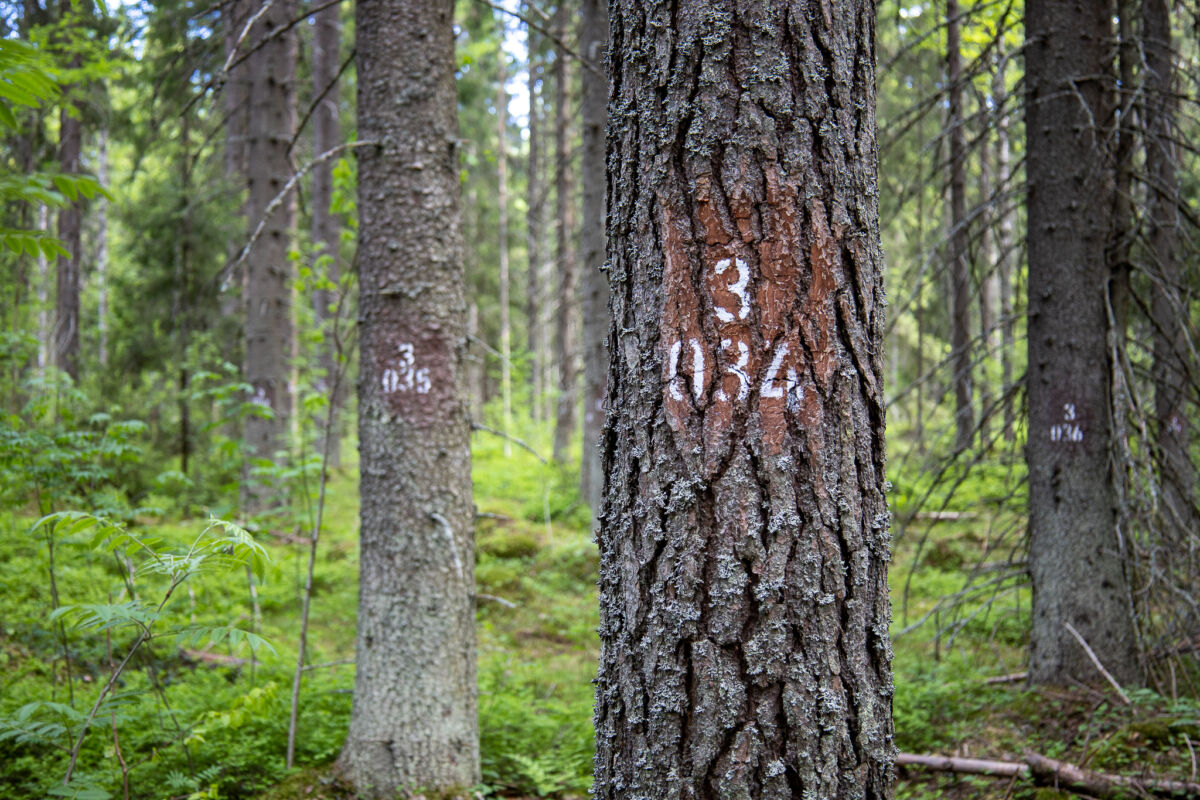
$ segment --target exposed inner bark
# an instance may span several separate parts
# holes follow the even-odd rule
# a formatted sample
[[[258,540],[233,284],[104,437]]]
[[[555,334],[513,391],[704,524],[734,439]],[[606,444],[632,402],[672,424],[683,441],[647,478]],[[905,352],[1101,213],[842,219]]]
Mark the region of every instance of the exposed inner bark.
[[[893,756],[887,590],[888,514],[885,502],[881,347],[883,299],[877,213],[872,2],[850,3],[836,13],[818,3],[621,2],[613,4],[609,146],[609,247],[613,321],[604,451],[606,486],[600,533],[602,661],[597,689],[596,797],[890,798]]]

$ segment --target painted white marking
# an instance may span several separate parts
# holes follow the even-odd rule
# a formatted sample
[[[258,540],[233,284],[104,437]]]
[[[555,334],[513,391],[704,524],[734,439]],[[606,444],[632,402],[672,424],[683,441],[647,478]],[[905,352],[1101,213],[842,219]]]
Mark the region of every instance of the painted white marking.
[[[1057,424],[1050,427],[1050,438],[1052,442],[1066,442],[1077,443],[1082,442],[1084,438],[1082,430],[1079,425],[1067,424]]]
[[[746,370],[749,360],[749,348],[745,342],[737,341],[738,357],[735,364],[725,368],[727,372],[736,376],[739,382],[737,398],[740,402],[744,402],[749,395],[750,379]],[[717,393],[717,399],[724,402],[729,399],[727,394],[722,387]],[[724,339],[721,344],[723,351],[731,348],[734,342],[729,339]]]
[[[677,401],[682,401],[684,398],[676,383],[679,356],[681,351],[682,341],[677,341],[672,344],[669,354],[668,365],[668,390],[671,398]]]
[[[740,299],[736,319],[744,319],[748,316],[750,308],[747,291],[750,275],[749,268],[745,261],[740,258],[730,259],[726,258],[718,261],[714,266],[715,275],[721,275],[732,265],[738,270],[738,276],[735,282],[727,288],[735,295]],[[734,314],[728,310],[717,306],[714,310],[719,319],[724,322],[732,322],[735,318]]]
[[[1064,420],[1069,421],[1074,421],[1076,418],[1076,407],[1074,403],[1067,403],[1063,405],[1064,413]]]
[[[705,362],[704,353],[700,342],[696,339],[689,340],[693,353],[693,363],[692,386],[693,393],[695,400],[699,401],[704,392],[705,386]]]
[[[415,368],[414,346],[410,343],[401,343],[397,345],[397,350],[400,355],[399,362],[395,367],[385,368],[381,376],[383,393],[388,394],[402,392],[414,391],[418,394],[427,394],[431,391],[432,385],[428,368]]]
[[[259,406],[270,407],[270,402],[263,387],[258,387],[254,395],[251,400],[252,403]]]
[[[785,387],[775,386],[775,381],[784,359],[789,351],[789,346],[785,341],[777,346],[774,358],[769,367],[760,393],[760,397],[775,398],[782,398],[785,394]]]

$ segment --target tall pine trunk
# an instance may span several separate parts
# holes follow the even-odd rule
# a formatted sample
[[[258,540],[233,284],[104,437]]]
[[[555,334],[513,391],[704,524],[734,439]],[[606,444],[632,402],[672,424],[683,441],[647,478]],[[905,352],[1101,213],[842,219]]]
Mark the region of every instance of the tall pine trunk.
[[[249,77],[247,130],[248,188],[247,214],[251,233],[266,219],[261,235],[252,244],[246,262],[245,379],[250,388],[252,402],[270,409],[271,415],[249,415],[245,424],[245,440],[251,460],[275,461],[279,453],[288,449],[293,408],[294,331],[293,326],[293,269],[289,254],[295,219],[295,196],[293,191],[268,217],[267,212],[293,174],[287,150],[296,122],[295,88],[297,45],[294,30],[274,35],[292,20],[295,5],[289,0],[276,0],[251,30],[244,47],[252,48],[271,35],[243,64]],[[245,482],[247,508],[251,511],[261,510],[267,501],[267,489],[250,475]]]
[[[356,9],[359,136],[377,147],[360,149],[358,182],[360,298],[359,433],[361,467],[361,557],[355,696],[348,737],[339,760],[343,772],[363,794],[391,798],[401,790],[464,794],[480,780],[475,667],[473,510],[470,470],[470,416],[465,373],[467,311],[461,223],[452,0],[359,0]]]
[[[556,47],[554,67],[555,89],[555,182],[556,210],[556,258],[558,270],[558,292],[555,319],[555,343],[558,372],[558,396],[556,405],[553,456],[557,462],[564,463],[577,426],[578,386],[578,291],[579,273],[574,242],[575,226],[575,192],[569,136],[571,127],[569,55],[561,44]],[[555,36],[560,44],[567,38],[568,4],[573,0],[558,0],[554,21]]]
[[[1030,555],[1033,595],[1030,678],[1033,683],[1054,684],[1095,680],[1097,671],[1071,630],[1085,640],[1119,682],[1136,684],[1140,679],[1128,586],[1116,524],[1115,486],[1110,464],[1111,410],[1106,248],[1114,220],[1112,157],[1107,150],[1113,119],[1111,11],[1105,3],[1077,3],[1072,0],[1029,0],[1026,5],[1026,113],[1028,196],[1028,444]]]
[[[340,6],[333,5],[316,14],[312,47],[313,100],[320,98],[312,112],[312,129],[314,158],[341,144],[339,101],[340,94],[337,86],[340,52]],[[340,224],[330,209],[333,190],[333,161],[326,161],[313,169],[312,186],[312,235],[317,257],[328,259],[327,277],[336,284],[341,278],[340,249]],[[337,348],[332,339],[333,316],[337,309],[338,297],[335,291],[319,290],[314,295],[315,317],[325,336],[319,355],[319,363],[324,376],[320,387],[326,392],[331,392],[337,367]],[[342,435],[341,412],[345,404],[345,392],[340,384],[337,392],[327,397],[334,409],[327,434],[329,438],[327,449],[330,467],[339,467]]]
[[[599,512],[603,491],[603,475],[600,462],[599,440],[604,420],[604,400],[608,369],[607,333],[609,325],[608,304],[608,278],[602,268],[605,257],[605,131],[607,119],[608,80],[605,59],[608,37],[608,0],[581,0],[580,51],[594,68],[582,71],[582,156],[581,161],[583,204],[582,208],[581,241],[583,272],[582,295],[584,399],[581,477],[581,495],[594,511]]]
[[[891,680],[886,572],[889,544],[884,463],[882,369],[883,291],[877,203],[873,1],[841,2],[835,14],[816,2],[738,3],[715,0],[616,0],[612,17],[609,252],[613,342],[604,443],[605,499],[599,535],[602,657],[597,685],[596,798],[886,798],[892,796]]]
[[[510,288],[510,266],[508,250],[509,227],[508,222],[508,163],[507,152],[508,106],[506,54],[501,49],[498,80],[497,107],[497,172],[499,293],[501,383],[503,430],[506,437],[511,435],[512,423],[511,327]],[[505,437],[503,445],[505,456],[511,455],[511,441]]]
[[[77,381],[79,374],[81,261],[82,247],[82,198],[68,202],[58,213],[58,236],[67,252],[65,256],[60,255],[57,261],[56,297],[54,331],[54,364]],[[59,171],[66,175],[77,175],[81,172],[82,122],[78,108],[72,99],[64,99],[60,115],[59,138]],[[73,0],[62,0],[59,7],[64,25],[72,26],[68,18],[73,12]],[[72,67],[77,68],[81,65],[80,56],[74,55],[71,62]],[[74,87],[67,87],[65,93],[69,98]]]

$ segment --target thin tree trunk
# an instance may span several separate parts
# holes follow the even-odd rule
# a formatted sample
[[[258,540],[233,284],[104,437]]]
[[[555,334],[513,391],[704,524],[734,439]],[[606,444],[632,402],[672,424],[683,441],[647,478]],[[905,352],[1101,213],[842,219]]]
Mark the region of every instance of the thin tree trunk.
[[[961,65],[959,8],[957,0],[947,0],[947,57],[950,214],[949,248],[948,252],[951,283],[951,364],[955,397],[955,447],[960,453],[970,446],[973,433],[972,384],[970,339],[970,283],[969,234],[966,222],[966,141],[963,113],[962,69]]]
[[[461,223],[452,0],[359,0],[356,10],[359,132],[362,139],[381,143],[377,149],[360,149],[358,186],[360,291],[359,434],[361,461],[361,567],[354,707],[339,767],[359,790],[373,797],[394,797],[400,789],[466,796],[480,778],[476,697],[473,518],[470,455],[470,414],[465,387],[466,309]]]
[[[1168,528],[1195,531],[1194,493],[1196,473],[1190,457],[1190,428],[1186,411],[1192,379],[1187,356],[1187,333],[1188,305],[1184,297],[1178,253],[1179,227],[1179,184],[1174,139],[1177,102],[1174,98],[1170,12],[1167,0],[1143,0],[1143,49],[1146,61],[1145,100],[1147,197],[1148,239],[1155,335],[1154,346],[1155,432]]]
[[[250,415],[245,422],[245,440],[250,459],[273,461],[288,450],[293,409],[293,362],[294,338],[292,312],[293,271],[289,253],[295,218],[294,192],[269,218],[263,232],[253,244],[246,262],[245,376],[253,402],[270,409],[271,416]],[[251,231],[264,219],[267,208],[291,178],[292,169],[287,150],[296,122],[295,84],[297,45],[293,30],[271,38],[243,64],[249,74],[248,159],[248,217]],[[252,29],[248,39],[255,43],[289,23],[295,13],[292,0],[276,0]],[[247,475],[244,486],[247,510],[262,510],[269,500],[266,486]]]
[[[108,230],[108,199],[101,194],[96,201],[95,211],[97,224],[95,261],[97,296],[98,362],[100,367],[107,367],[109,359],[108,346]],[[102,186],[108,186],[109,176],[108,147],[108,131],[100,130],[98,137],[98,179]]]
[[[996,150],[996,176],[998,192],[1001,196],[997,237],[999,289],[999,310],[1001,318],[1001,358],[1002,384],[1005,395],[1003,403],[1003,433],[1006,443],[1015,441],[1015,406],[1011,389],[1013,381],[1013,355],[1015,347],[1015,309],[1013,300],[1015,223],[1013,205],[1007,197],[1013,182],[1010,151],[1010,127],[1006,103],[1007,93],[1006,78],[1007,58],[1001,57],[993,82],[993,94],[1001,111],[997,127]]]
[[[224,134],[224,171],[229,187],[241,201],[241,213],[247,212],[245,193],[249,168],[248,130],[250,109],[249,96],[250,80],[249,63],[245,62],[230,70],[223,91],[223,101],[225,117]],[[223,34],[225,57],[230,63],[249,47],[244,41],[239,48],[237,42],[254,9],[251,0],[230,0],[226,6]],[[244,316],[245,312],[247,267],[244,262],[235,266],[223,291],[221,305],[222,315],[228,317]],[[227,258],[233,259],[241,249],[243,243],[234,235],[227,244]]]
[[[605,132],[607,118],[608,79],[606,70],[595,72],[585,69],[582,73],[582,155],[581,162],[583,195],[581,245],[584,275],[582,296],[584,397],[583,445],[581,469],[581,495],[596,515],[599,511],[603,493],[603,473],[600,462],[599,440],[605,415],[604,402],[608,369],[607,337],[609,324],[608,305],[608,278],[602,267],[605,257]],[[608,38],[608,0],[582,0],[579,47],[583,56],[599,68],[604,64]]]
[[[981,449],[986,449],[991,439],[990,426],[994,410],[993,380],[991,374],[991,368],[999,348],[999,330],[996,318],[1000,294],[998,260],[991,214],[986,214],[981,221],[982,226],[979,237],[979,251],[983,256],[978,260],[980,287],[979,305],[980,339],[982,350],[979,372],[980,413],[979,422],[979,440]],[[986,131],[980,144],[979,203],[981,208],[994,208],[999,190],[994,177],[994,165],[991,160],[990,135]]]
[[[529,140],[526,194],[526,236],[528,259],[526,281],[526,301],[527,345],[530,361],[530,415],[535,422],[541,419],[545,351],[543,301],[541,275],[544,261],[543,250],[544,189],[541,140],[539,75],[541,71],[537,57],[537,41],[534,29],[529,25],[527,32],[529,115],[528,124]],[[530,14],[530,3],[524,3],[525,14]]]
[[[50,275],[48,258],[40,249],[36,259],[37,269],[35,280],[35,296],[37,300],[37,330],[38,348],[36,365],[39,371],[44,371],[46,367],[52,363],[54,346],[50,317],[49,296]],[[49,226],[49,211],[47,205],[38,205],[37,216],[37,226],[39,230],[47,230]]]
[[[501,389],[503,412],[504,454],[511,457],[512,413],[511,336],[510,303],[510,267],[508,249],[507,135],[508,121],[508,106],[506,56],[501,48],[498,81],[499,85],[497,99],[497,140],[498,247],[499,277]]]
[[[617,0],[613,9],[609,248],[613,323],[604,452],[606,495],[599,535],[602,657],[597,684],[595,794],[596,798],[890,798],[893,774],[887,587],[888,513],[883,488],[882,261],[878,230],[873,49],[875,4],[870,0],[840,3],[836,15],[814,2],[720,4],[707,0]]]
[[[571,57],[562,46],[557,46],[554,65],[555,87],[555,106],[556,254],[559,281],[555,322],[555,341],[559,391],[556,406],[553,457],[559,464],[564,463],[577,427],[578,385],[578,341],[579,331],[577,298],[579,274],[573,237],[575,233],[575,188],[569,137],[571,125],[569,61]],[[567,35],[568,4],[572,0],[558,0],[554,21],[554,31],[559,42],[564,42]]]
[[[1106,254],[1113,221],[1113,183],[1107,146],[1113,118],[1111,12],[1106,3],[1077,3],[1072,0],[1028,0],[1025,10],[1029,284],[1028,347],[1029,430],[1026,451],[1030,497],[1030,566],[1033,590],[1030,678],[1033,683],[1052,684],[1094,680],[1097,670],[1066,626],[1073,626],[1121,684],[1138,684],[1141,678],[1120,543],[1115,525],[1116,497],[1109,456],[1112,431],[1106,288],[1110,276]]]
[[[189,471],[190,445],[190,378],[187,362],[190,341],[191,290],[191,217],[190,208],[191,186],[190,137],[190,115],[185,113],[181,122],[181,149],[179,165],[180,195],[179,205],[181,233],[178,239],[177,266],[173,320],[175,327],[178,380],[179,439],[180,471],[185,477]]]
[[[58,212],[58,236],[69,255],[57,258],[56,301],[54,331],[54,361],[56,366],[75,380],[79,379],[81,258],[82,238],[82,198],[67,204]],[[81,171],[82,125],[78,107],[72,100],[66,100],[60,113],[59,171],[67,175],[78,175]],[[60,9],[65,24],[71,24],[65,20],[72,12],[73,0],[61,0]],[[72,57],[72,67],[80,66],[80,56]],[[68,96],[76,87],[67,87],[65,92]]]
[[[340,64],[340,6],[333,5],[316,14],[312,47],[313,97],[323,97],[312,113],[313,149],[315,157],[341,144],[341,133],[338,90],[328,88],[336,80]],[[327,161],[314,168],[311,187],[312,235],[317,259],[328,259],[324,273],[335,285],[341,279],[340,248],[340,224],[330,211],[333,189],[333,161]],[[341,412],[345,402],[345,391],[340,388],[334,393],[332,378],[336,371],[336,348],[331,339],[331,309],[338,301],[337,291],[319,290],[314,293],[315,316],[324,336],[320,350],[319,363],[323,376],[319,385],[324,392],[332,392],[327,399],[333,407],[332,424],[324,426],[324,433],[330,440],[327,448],[329,465],[334,469],[340,466],[342,428]]]

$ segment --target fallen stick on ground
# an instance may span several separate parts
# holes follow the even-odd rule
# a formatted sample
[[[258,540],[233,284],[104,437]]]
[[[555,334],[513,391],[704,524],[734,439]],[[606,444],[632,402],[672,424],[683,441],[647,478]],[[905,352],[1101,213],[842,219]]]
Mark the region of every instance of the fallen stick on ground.
[[[896,760],[897,766],[918,767],[939,771],[1007,777],[1029,775],[1036,784],[1088,795],[1103,800],[1113,800],[1138,794],[1175,799],[1200,798],[1200,783],[1165,779],[1157,776],[1131,777],[1097,772],[1027,751],[1022,762],[900,753]]]

